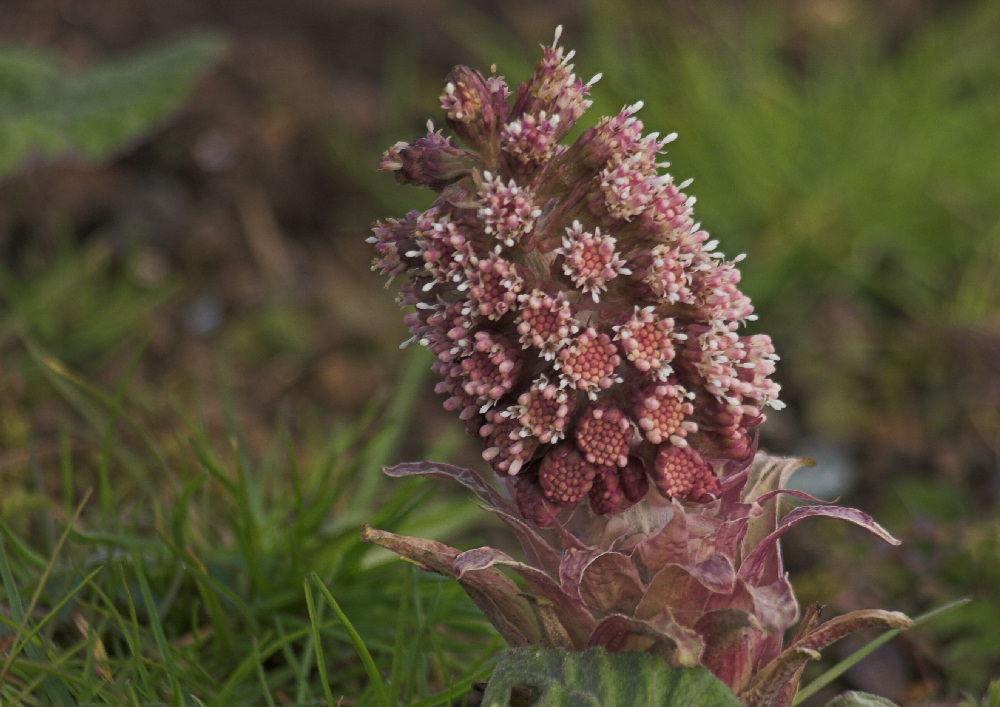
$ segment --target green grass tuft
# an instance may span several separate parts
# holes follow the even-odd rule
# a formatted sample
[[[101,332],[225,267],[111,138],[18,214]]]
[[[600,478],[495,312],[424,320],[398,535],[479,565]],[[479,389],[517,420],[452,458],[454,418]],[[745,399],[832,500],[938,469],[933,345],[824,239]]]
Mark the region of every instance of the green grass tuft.
[[[265,451],[253,453],[234,424],[222,441],[192,421],[172,433],[147,431],[129,401],[127,379],[109,396],[34,345],[32,360],[76,416],[64,433],[64,455],[38,470],[47,487],[61,483],[61,491],[37,507],[27,507],[0,523],[0,603],[8,609],[0,619],[0,704],[53,705],[409,704],[447,705],[470,690],[472,682],[487,675],[500,641],[458,585],[416,570],[359,541],[358,528],[365,521],[398,531],[452,534],[468,527],[480,512],[464,500],[438,499],[433,485],[385,480],[380,467],[392,457],[427,363],[417,350],[394,397],[333,434],[309,456],[299,452],[289,433],[280,430]]]

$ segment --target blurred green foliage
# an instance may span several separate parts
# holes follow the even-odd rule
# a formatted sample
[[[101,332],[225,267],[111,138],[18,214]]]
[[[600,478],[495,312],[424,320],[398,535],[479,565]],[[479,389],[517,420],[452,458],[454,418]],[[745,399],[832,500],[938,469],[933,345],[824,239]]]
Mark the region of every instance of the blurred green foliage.
[[[959,707],[1000,707],[1000,680],[993,680],[986,693],[981,700],[977,700],[969,698],[962,702]]]
[[[973,600],[961,609],[939,617],[921,630],[933,635],[936,644],[942,646],[937,659],[946,669],[948,679],[959,685],[982,688],[984,676],[994,675],[1000,660],[1000,600],[995,589],[1000,583],[1000,520],[995,514],[980,516],[968,512],[975,502],[969,489],[925,479],[902,479],[892,486],[892,500],[876,510],[878,517],[891,527],[899,528],[904,544],[892,559],[880,567],[879,579],[896,594],[924,606],[955,596],[968,596]],[[914,575],[920,576],[919,586],[913,586]]]
[[[52,252],[36,247],[22,260],[20,272],[0,267],[0,296],[5,302],[4,315],[0,321],[0,352],[6,365],[13,370],[27,370],[19,365],[18,340],[29,336],[73,366],[90,363],[114,351],[149,323],[154,308],[165,303],[177,292],[177,282],[164,282],[153,288],[147,287],[126,268],[121,268],[109,244],[101,240],[79,243],[66,233]]]
[[[990,273],[969,270],[997,263],[999,236],[995,195],[1000,193],[1000,175],[991,158],[1000,148],[995,119],[1000,112],[1000,63],[1000,12],[994,3],[979,3],[961,15],[931,23],[893,52],[863,8],[791,62],[778,18],[767,12],[735,18],[719,14],[704,34],[685,32],[661,13],[639,13],[616,20],[605,5],[595,4],[594,26],[614,28],[594,39],[594,62],[606,69],[598,93],[607,109],[642,97],[646,126],[676,130],[681,135],[669,152],[678,176],[695,176],[700,215],[731,250],[751,253],[744,267],[749,293],[771,318],[771,326],[798,326],[814,312],[820,296],[831,291],[867,298],[874,308],[933,321],[977,321],[1000,305],[1000,287]]]
[[[83,71],[73,71],[59,58],[42,50],[8,46],[0,47],[0,178],[11,174],[32,161],[74,157],[92,163],[102,160],[149,133],[185,101],[195,82],[222,53],[224,44],[220,37],[206,34],[189,34],[134,56],[108,61]]]

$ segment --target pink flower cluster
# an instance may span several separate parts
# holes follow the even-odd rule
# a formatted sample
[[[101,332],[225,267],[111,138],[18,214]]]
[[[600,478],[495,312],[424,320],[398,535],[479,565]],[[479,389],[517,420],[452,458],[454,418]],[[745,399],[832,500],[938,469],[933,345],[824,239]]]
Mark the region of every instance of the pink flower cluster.
[[[674,136],[643,135],[638,103],[582,132],[572,145],[561,142],[591,103],[587,98],[590,85],[577,78],[557,34],[530,78],[511,91],[502,77],[459,66],[452,71],[440,100],[448,123],[463,147],[430,126],[427,136],[389,148],[380,165],[404,183],[427,186],[440,194],[428,209],[375,225],[376,267],[389,276],[408,275],[399,292],[401,304],[412,309],[405,319],[416,340],[437,355],[438,390],[485,446],[484,456],[499,475],[513,478],[520,512],[538,524],[549,522],[557,508],[576,506],[586,499],[596,514],[617,514],[650,494],[702,503],[720,495],[720,478],[747,467],[755,451],[754,429],[763,419],[764,407],[780,408],[779,387],[771,378],[777,358],[768,336],[739,334],[741,325],[755,317],[749,300],[739,289],[738,259],[727,260],[692,217],[692,201],[663,169],[660,154]]]

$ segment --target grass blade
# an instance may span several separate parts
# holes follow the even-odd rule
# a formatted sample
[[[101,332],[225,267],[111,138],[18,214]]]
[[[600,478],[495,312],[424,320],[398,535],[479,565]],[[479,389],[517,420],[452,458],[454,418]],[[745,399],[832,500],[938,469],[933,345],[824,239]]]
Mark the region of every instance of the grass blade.
[[[327,674],[319,627],[319,620],[311,590],[309,584],[309,580],[304,580],[304,590],[309,618],[312,626],[313,638],[313,645],[316,655],[316,663],[327,704],[331,705],[336,704],[332,692]]]
[[[19,625],[15,635],[15,646],[25,631],[32,612],[36,606],[43,590],[55,565],[57,557],[91,495],[88,491],[67,523],[66,528],[60,537],[53,554],[38,581],[38,585],[32,597],[26,610],[22,610],[13,578],[7,559],[6,552],[0,552],[0,571],[9,596],[12,597],[11,610],[21,614],[18,620]],[[13,661],[18,652],[12,645],[0,670],[0,684],[4,683]]]
[[[390,702],[380,674],[369,651],[361,638],[319,576],[313,571],[311,578],[343,625],[360,657],[368,674],[380,705],[384,707],[389,707]]]

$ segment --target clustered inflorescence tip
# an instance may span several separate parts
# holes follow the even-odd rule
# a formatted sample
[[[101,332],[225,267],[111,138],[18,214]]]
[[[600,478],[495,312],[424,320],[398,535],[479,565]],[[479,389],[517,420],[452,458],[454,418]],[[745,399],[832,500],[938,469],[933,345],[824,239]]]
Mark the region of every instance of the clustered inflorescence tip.
[[[458,411],[470,433],[484,439],[484,458],[504,477],[515,476],[521,513],[543,524],[553,509],[588,501],[596,514],[618,513],[654,490],[663,497],[702,502],[719,494],[721,473],[749,464],[755,450],[753,430],[763,419],[764,407],[780,408],[779,387],[771,378],[777,357],[767,335],[740,335],[741,324],[754,318],[751,302],[739,289],[738,258],[727,260],[692,217],[693,201],[666,171],[659,155],[676,136],[643,135],[638,102],[584,130],[571,145],[561,142],[592,102],[586,97],[597,77],[584,84],[573,72],[573,52],[564,53],[557,32],[531,77],[511,91],[502,77],[459,66],[451,72],[440,98],[447,122],[462,147],[429,125],[427,136],[389,148],[380,165],[404,183],[430,187],[440,194],[429,209],[375,224],[376,268],[390,277],[409,275],[400,288],[400,304],[413,309],[405,318],[415,341],[433,350],[447,408]]]

